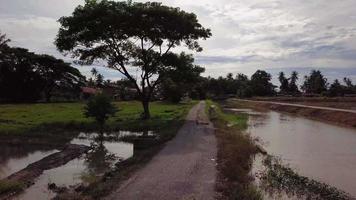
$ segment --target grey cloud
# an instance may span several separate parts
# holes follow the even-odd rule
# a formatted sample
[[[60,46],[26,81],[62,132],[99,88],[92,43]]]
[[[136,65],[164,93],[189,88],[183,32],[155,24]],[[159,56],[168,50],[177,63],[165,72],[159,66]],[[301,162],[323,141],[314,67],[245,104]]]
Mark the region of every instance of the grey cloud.
[[[196,56],[196,59],[195,59],[198,64],[215,64],[232,63],[236,63],[236,62],[240,63],[244,63],[249,62],[253,60],[256,60],[258,56],[254,55],[249,55],[251,56],[243,56],[239,57],[229,56]]]
[[[212,29],[213,37],[202,43],[205,52],[196,55],[196,62],[207,67],[206,75],[216,75],[229,72],[244,72],[249,73],[258,68],[280,67],[286,70],[296,67],[307,66],[323,67],[335,70],[345,67],[356,68],[356,23],[355,25],[356,2],[352,0],[333,1],[317,0],[310,1],[300,0],[287,1],[277,0],[197,0],[193,1],[185,0],[161,0],[164,4],[179,7],[190,12],[195,12],[203,25]],[[81,4],[85,0],[0,0],[0,30],[6,33],[13,41],[13,45],[26,47],[33,51],[51,54],[63,58],[56,50],[53,41],[58,29],[57,19],[72,12],[77,5]],[[121,76],[113,71],[100,68],[106,77],[113,79]],[[87,67],[78,67],[84,72]],[[341,70],[340,73],[350,73],[349,71]]]

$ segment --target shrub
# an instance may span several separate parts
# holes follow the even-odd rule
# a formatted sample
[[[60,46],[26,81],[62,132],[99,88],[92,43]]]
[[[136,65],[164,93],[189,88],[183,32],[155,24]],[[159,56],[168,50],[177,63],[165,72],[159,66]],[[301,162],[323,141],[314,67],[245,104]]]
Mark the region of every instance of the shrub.
[[[97,95],[90,99],[85,107],[85,111],[84,113],[86,117],[90,117],[94,118],[101,127],[103,127],[106,121],[109,117],[114,116],[117,111],[117,109],[109,97],[104,94],[97,94]]]

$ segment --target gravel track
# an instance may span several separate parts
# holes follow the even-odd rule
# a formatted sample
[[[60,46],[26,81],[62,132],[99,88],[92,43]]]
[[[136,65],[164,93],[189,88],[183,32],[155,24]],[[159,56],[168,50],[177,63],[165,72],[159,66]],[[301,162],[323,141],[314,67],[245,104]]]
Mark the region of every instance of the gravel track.
[[[110,195],[107,199],[138,200],[204,200],[215,199],[215,184],[217,171],[216,168],[216,161],[217,147],[213,126],[209,120],[205,113],[205,102],[202,101],[192,108],[186,118],[186,122],[179,131],[174,139],[166,143],[165,147],[144,167],[136,172],[130,179],[121,184],[119,188]]]

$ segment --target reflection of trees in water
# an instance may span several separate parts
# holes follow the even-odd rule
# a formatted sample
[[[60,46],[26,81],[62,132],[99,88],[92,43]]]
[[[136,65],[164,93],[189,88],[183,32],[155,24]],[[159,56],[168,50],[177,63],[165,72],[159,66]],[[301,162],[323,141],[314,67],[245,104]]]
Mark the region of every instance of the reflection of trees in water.
[[[297,199],[319,199],[342,200],[351,199],[350,195],[336,188],[331,186],[300,175],[288,166],[283,164],[280,159],[269,155],[267,155],[263,162],[265,169],[260,175],[260,181],[261,179],[260,187],[272,197],[281,196],[285,195],[289,197],[297,197]]]
[[[93,142],[91,144],[91,150],[86,154],[85,161],[87,165],[90,174],[99,174],[103,173],[108,169],[113,166],[114,162],[118,159],[116,155],[114,154],[109,152],[107,148],[105,147],[104,142],[104,138],[101,134],[99,137],[95,138]]]

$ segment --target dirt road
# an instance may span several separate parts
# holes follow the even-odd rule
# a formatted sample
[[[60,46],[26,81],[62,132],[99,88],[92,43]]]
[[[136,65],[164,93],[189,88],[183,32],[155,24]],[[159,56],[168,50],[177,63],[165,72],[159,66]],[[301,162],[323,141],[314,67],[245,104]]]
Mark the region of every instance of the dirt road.
[[[234,100],[242,101],[258,103],[263,103],[279,105],[290,106],[305,108],[309,108],[322,110],[335,111],[351,113],[355,113],[356,115],[356,110],[351,110],[335,108],[330,107],[314,106],[310,106],[301,104],[289,103],[276,102],[270,101],[264,101],[248,100],[240,99],[236,99]]]
[[[204,110],[205,106],[205,102],[201,102],[193,107],[187,116],[185,124],[180,130],[175,138],[167,143],[166,145],[148,164],[120,186],[117,191],[115,191],[106,199],[147,200],[205,200],[214,199],[215,195],[216,165],[216,141],[212,124],[209,121]]]

